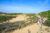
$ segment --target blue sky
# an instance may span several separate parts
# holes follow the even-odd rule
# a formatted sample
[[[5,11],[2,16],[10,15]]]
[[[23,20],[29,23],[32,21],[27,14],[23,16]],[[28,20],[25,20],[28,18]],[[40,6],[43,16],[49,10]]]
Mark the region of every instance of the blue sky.
[[[13,13],[38,13],[43,11],[50,10],[50,0],[0,0],[0,11],[4,12]]]

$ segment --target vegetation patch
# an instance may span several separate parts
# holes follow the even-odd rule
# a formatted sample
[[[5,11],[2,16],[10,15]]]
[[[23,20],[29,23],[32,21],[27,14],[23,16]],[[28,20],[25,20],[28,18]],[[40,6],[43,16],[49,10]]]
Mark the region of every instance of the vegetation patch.
[[[45,22],[44,25],[49,26],[50,26],[50,10],[47,11],[39,13],[39,15],[43,17],[47,17],[48,18]]]

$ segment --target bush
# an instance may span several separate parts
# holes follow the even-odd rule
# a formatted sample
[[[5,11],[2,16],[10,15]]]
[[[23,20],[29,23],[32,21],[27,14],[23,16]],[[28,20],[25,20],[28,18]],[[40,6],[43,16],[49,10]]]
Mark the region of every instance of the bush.
[[[0,16],[0,23],[10,19],[16,17],[14,16]]]
[[[50,20],[46,20],[44,24],[45,25],[49,27],[50,27]]]

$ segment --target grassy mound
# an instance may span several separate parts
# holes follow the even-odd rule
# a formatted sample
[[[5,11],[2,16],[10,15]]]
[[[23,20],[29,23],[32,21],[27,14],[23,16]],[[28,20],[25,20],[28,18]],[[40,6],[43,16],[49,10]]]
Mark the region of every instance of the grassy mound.
[[[39,13],[39,15],[41,15],[42,17],[46,17],[49,18],[45,21],[44,25],[49,26],[50,26],[50,10],[47,11]]]
[[[3,15],[5,16],[1,15],[0,18],[0,23],[5,21],[16,17],[17,16],[9,16]]]

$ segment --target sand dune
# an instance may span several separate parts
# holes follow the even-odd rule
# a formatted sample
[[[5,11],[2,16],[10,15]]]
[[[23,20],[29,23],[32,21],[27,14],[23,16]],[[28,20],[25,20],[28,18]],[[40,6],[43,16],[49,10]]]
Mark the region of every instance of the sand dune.
[[[40,27],[36,22],[35,24],[29,25],[28,26],[23,28],[19,30],[19,28],[17,31],[17,29],[14,31],[10,33],[38,33],[36,32],[40,33],[41,31],[40,32]],[[10,20],[8,21],[13,23],[15,22],[18,21],[24,21],[28,19],[26,18],[30,18],[28,16],[24,15],[18,15],[17,17]],[[43,33],[50,33],[50,32],[45,31],[45,28],[48,28],[45,26],[43,26]],[[38,17],[39,17],[39,16],[38,15]]]
[[[33,33],[38,33],[36,32],[40,33],[40,29],[39,24],[38,26],[36,22],[35,24],[30,25],[26,27],[19,30],[19,29],[12,32],[13,33],[30,33],[28,32]],[[47,26],[43,26],[43,33],[50,33],[44,30],[46,27]]]
[[[20,21],[24,21],[29,17],[25,15],[17,15],[16,18],[13,18],[10,20],[6,22],[13,22]]]

